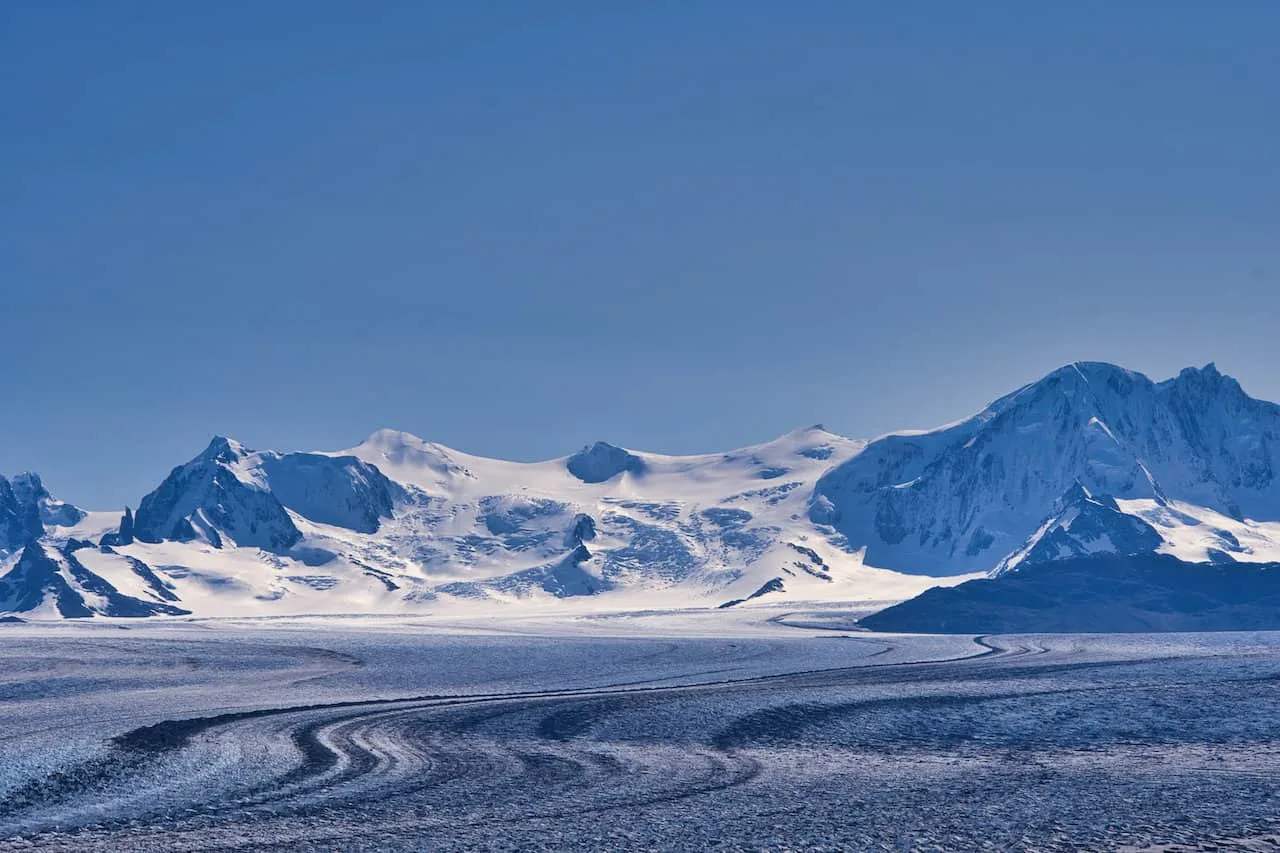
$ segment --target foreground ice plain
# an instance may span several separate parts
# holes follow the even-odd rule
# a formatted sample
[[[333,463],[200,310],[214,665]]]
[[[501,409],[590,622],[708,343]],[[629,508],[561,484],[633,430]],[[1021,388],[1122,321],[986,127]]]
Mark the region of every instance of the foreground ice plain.
[[[736,613],[639,614],[539,621],[321,620],[106,624],[0,625],[5,660],[0,679],[0,850],[410,850],[622,848],[685,849],[1191,849],[1204,842],[1268,849],[1280,838],[1280,633],[1131,635],[897,636],[845,631],[842,613],[758,609]]]

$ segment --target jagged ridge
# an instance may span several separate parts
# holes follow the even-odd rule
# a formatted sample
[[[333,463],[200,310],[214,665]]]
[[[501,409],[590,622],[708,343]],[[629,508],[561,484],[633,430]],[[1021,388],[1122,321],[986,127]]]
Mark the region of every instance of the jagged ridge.
[[[448,606],[449,601],[644,595],[635,600],[717,604],[767,590],[767,599],[905,598],[940,578],[978,572],[1007,574],[1083,556],[1175,553],[1185,561],[1219,562],[1280,560],[1280,489],[1275,476],[1280,407],[1252,399],[1211,364],[1160,383],[1111,365],[1081,362],[1061,369],[995,402],[972,418],[929,432],[854,442],[813,427],[752,448],[682,458],[637,452],[599,441],[561,459],[529,464],[483,459],[387,429],[338,454],[253,451],[223,437],[176,469],[112,530],[96,515],[80,524],[60,524],[84,513],[53,499],[33,475],[14,488],[0,480],[0,542],[13,554],[34,538],[62,548],[72,536],[98,540],[91,567],[129,584],[133,597],[173,597],[186,605],[238,613]]]

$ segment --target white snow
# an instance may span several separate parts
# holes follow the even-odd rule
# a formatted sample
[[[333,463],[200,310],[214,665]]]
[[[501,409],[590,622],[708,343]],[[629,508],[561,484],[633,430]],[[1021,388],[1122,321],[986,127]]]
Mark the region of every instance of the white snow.
[[[1139,517],[1156,527],[1165,541],[1159,551],[1189,562],[1213,562],[1213,551],[1227,554],[1237,562],[1280,562],[1280,520],[1262,521],[1233,519],[1209,508],[1178,501],[1170,501],[1164,504],[1151,500],[1125,500],[1117,502],[1125,512]]]
[[[603,447],[606,474],[617,457],[629,462],[603,482],[586,482],[569,471],[570,456],[530,463],[480,457],[394,430],[380,430],[353,448],[308,455],[249,450],[231,440],[211,446],[229,477],[192,476],[189,494],[175,488],[164,505],[167,526],[187,519],[200,540],[116,546],[173,585],[182,606],[200,616],[375,613],[600,612],[622,609],[713,607],[738,599],[744,609],[787,602],[889,602],[1015,565],[1047,534],[1057,532],[1077,540],[1056,555],[1106,553],[1122,546],[1084,524],[1078,534],[1060,502],[1075,487],[1117,502],[1118,512],[1153,525],[1162,541],[1158,550],[1192,561],[1280,561],[1280,457],[1269,442],[1280,433],[1280,407],[1252,399],[1211,366],[1159,383],[1110,365],[1078,362],[1005,396],[972,417],[929,431],[893,433],[867,443],[811,427],[732,452],[679,456]],[[81,562],[130,596],[152,595],[126,559],[82,548]],[[74,526],[49,528],[48,540],[58,545],[71,538],[96,542],[119,523],[120,514],[91,512]],[[202,474],[212,458],[206,451],[182,469]],[[227,482],[244,484],[243,494],[209,494]]]

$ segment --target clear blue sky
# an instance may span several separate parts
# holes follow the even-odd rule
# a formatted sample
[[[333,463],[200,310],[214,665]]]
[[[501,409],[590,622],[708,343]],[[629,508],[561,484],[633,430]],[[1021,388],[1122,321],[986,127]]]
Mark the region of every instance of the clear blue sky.
[[[0,310],[5,322],[0,408],[0,472],[36,469],[63,498],[96,508],[132,503],[219,432],[256,447],[340,449],[387,425],[473,452],[525,459],[559,456],[595,439],[670,453],[729,449],[814,422],[859,437],[951,420],[1069,360],[1112,360],[1159,377],[1212,360],[1257,396],[1280,398],[1280,2],[715,2],[575,3],[121,2],[2,3],[0,11]]]

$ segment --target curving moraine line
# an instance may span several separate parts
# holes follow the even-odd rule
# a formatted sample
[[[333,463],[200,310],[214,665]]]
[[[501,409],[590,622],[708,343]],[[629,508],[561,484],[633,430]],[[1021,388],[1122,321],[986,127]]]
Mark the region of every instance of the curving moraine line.
[[[798,741],[817,726],[892,706],[905,708],[973,704],[1052,692],[1013,685],[1049,673],[1132,663],[1128,661],[1042,661],[1050,650],[1034,643],[1002,645],[980,636],[981,652],[964,658],[916,663],[864,663],[847,667],[675,685],[617,684],[598,688],[457,696],[433,695],[357,700],[233,712],[141,726],[115,737],[98,757],[30,781],[0,798],[0,838],[14,838],[33,848],[43,845],[55,827],[113,839],[165,832],[166,849],[180,849],[183,832],[204,840],[191,848],[234,847],[230,840],[213,843],[216,827],[258,821],[306,821],[308,838],[323,838],[329,816],[354,807],[369,820],[385,817],[420,827],[477,827],[496,823],[555,819],[679,802],[750,783],[763,772],[755,748]],[[841,691],[928,682],[953,675],[961,665],[967,677],[1011,686],[984,694],[861,698]],[[617,721],[664,715],[689,722],[676,736],[630,730],[623,736],[608,734]],[[821,690],[821,700],[795,702],[795,695]],[[102,804],[120,797],[118,809],[104,812]]]

